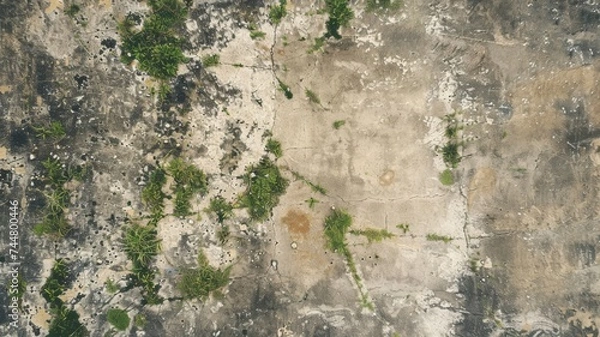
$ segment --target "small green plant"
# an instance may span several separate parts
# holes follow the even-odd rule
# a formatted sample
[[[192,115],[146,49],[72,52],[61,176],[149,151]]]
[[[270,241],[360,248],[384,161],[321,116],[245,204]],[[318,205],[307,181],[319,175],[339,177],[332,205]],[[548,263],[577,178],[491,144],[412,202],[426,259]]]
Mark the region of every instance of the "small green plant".
[[[120,288],[112,279],[108,279],[105,283],[106,289],[108,293],[113,294],[119,291],[120,289]]]
[[[118,330],[125,331],[129,327],[130,323],[130,318],[125,310],[117,308],[112,308],[107,311],[107,321]]]
[[[252,30],[251,29],[250,34],[251,39],[256,40],[261,40],[265,38],[266,34],[265,32],[257,30]]]
[[[89,336],[89,333],[79,320],[79,314],[75,311],[67,308],[61,304],[60,306],[52,310],[53,318],[50,324],[47,337],[85,337]]]
[[[208,54],[210,55],[205,55],[202,59],[202,63],[205,68],[216,66],[220,64],[220,55],[218,54]]]
[[[72,17],[73,17],[80,12],[81,9],[79,5],[75,4],[71,4],[73,5],[68,6],[64,11],[67,16]]]
[[[445,144],[442,148],[442,153],[443,159],[446,165],[451,168],[456,168],[461,160],[461,155],[459,154],[460,144],[452,141]]]
[[[303,182],[310,187],[313,192],[321,194],[325,196],[327,195],[327,190],[322,186],[318,184],[316,184],[310,181],[305,177],[299,173],[295,171],[290,171],[294,177],[294,178]]]
[[[187,8],[178,0],[149,0],[148,4],[151,9],[151,13],[145,20],[141,30],[134,29],[137,22],[130,16],[118,24],[118,30],[122,40],[121,51],[121,60],[128,64],[138,59],[140,69],[147,72],[151,76],[161,79],[166,79],[176,76],[179,64],[186,60],[181,47],[184,41],[176,36],[175,31],[182,26],[187,15]]]
[[[323,47],[325,42],[325,37],[319,37],[314,39],[314,44],[306,51],[310,54],[314,53],[314,52],[322,50]]]
[[[40,138],[44,140],[48,138],[57,140],[62,139],[66,134],[64,127],[59,121],[51,121],[47,126],[43,126],[33,127],[33,128],[36,133],[36,137]]]
[[[336,209],[334,209],[330,215],[325,218],[325,234],[327,241],[327,246],[331,251],[346,254],[348,249],[346,244],[345,235],[352,223],[352,219],[350,215],[344,211]]]
[[[326,22],[326,32],[324,36],[327,38],[332,37],[336,39],[341,39],[341,36],[339,32],[339,29],[348,25],[348,24],[354,17],[354,13],[352,9],[348,6],[349,2],[348,0],[325,0],[326,10],[329,16],[328,20]]]
[[[380,242],[386,239],[394,237],[394,235],[388,231],[384,229],[379,230],[370,228],[362,230],[350,230],[350,233],[354,235],[361,235],[366,237],[368,241],[368,243],[376,242]]]
[[[311,103],[319,104],[321,103],[319,98],[316,93],[311,90],[307,89],[305,89],[305,94],[308,99]]]
[[[308,205],[310,209],[313,209],[316,204],[320,202],[320,201],[312,197],[309,197],[311,198],[305,200],[305,201]]]
[[[50,275],[41,289],[41,293],[43,298],[52,306],[58,306],[62,305],[62,300],[58,297],[63,294],[65,290],[68,285],[69,279],[69,271],[67,263],[62,259],[57,259],[55,262],[50,274]]]
[[[157,168],[150,173],[149,179],[146,185],[142,191],[142,200],[147,207],[148,207],[154,218],[158,219],[162,217],[164,208],[164,199],[166,196],[162,189],[166,181],[166,175],[164,170],[160,168]]]
[[[241,68],[245,66],[244,65],[240,63],[234,63],[233,66],[237,68]]]
[[[282,22],[280,21],[287,15],[286,6],[286,0],[279,0],[279,5],[275,5],[270,8],[269,13],[269,17],[270,21],[273,25],[277,25]]]
[[[376,12],[380,13],[387,12],[392,12],[396,11],[401,8],[402,4],[402,0],[366,0],[366,8],[367,12]]]
[[[158,253],[160,249],[160,240],[156,238],[156,229],[152,226],[142,226],[138,224],[134,224],[126,228],[123,240],[124,250],[128,257],[133,263],[135,268],[147,266]]]
[[[178,287],[185,299],[197,299],[204,300],[212,293],[216,292],[223,287],[229,282],[230,266],[222,270],[210,266],[205,256],[200,252],[198,260],[199,264],[199,268],[189,269],[184,269],[181,274],[181,278],[178,284]]]
[[[134,315],[134,325],[139,328],[144,328],[147,322],[147,319],[145,315],[141,313]]]
[[[469,261],[469,268],[471,272],[476,273],[478,272],[479,268],[479,260],[475,258],[471,258]]]
[[[285,84],[285,83],[278,79],[277,79],[279,86],[279,90],[283,92],[285,97],[288,99],[292,99],[293,98],[293,94],[289,86]]]
[[[203,171],[197,168],[193,165],[185,162],[180,158],[176,158],[170,162],[167,168],[167,172],[173,177],[175,184],[172,191],[175,193],[174,212],[174,216],[186,216],[190,214],[191,205],[190,200],[195,193],[200,193],[204,195],[208,192],[208,183],[207,178]]]
[[[246,190],[241,199],[241,204],[247,208],[251,219],[259,221],[265,220],[269,216],[271,211],[279,203],[279,198],[285,191],[289,183],[285,178],[283,178],[279,169],[274,162],[265,156],[261,159],[259,163],[248,168],[247,172],[243,178],[246,185]]]
[[[231,233],[228,225],[221,225],[221,226],[217,232],[217,237],[219,241],[221,244],[225,244],[228,240]]]
[[[74,168],[69,166],[65,166],[57,159],[49,157],[41,163],[46,172],[45,173],[46,180],[49,184],[48,189],[44,194],[46,198],[46,205],[42,221],[34,226],[33,232],[37,235],[49,235],[55,238],[61,238],[68,234],[71,229],[71,227],[66,218],[66,211],[70,202],[70,193],[63,185],[74,178],[79,178],[83,179],[83,176],[87,170],[83,167],[79,166]]]
[[[439,179],[442,184],[446,186],[449,186],[454,184],[454,176],[451,170],[450,169],[446,169],[439,175]]]
[[[433,233],[429,233],[431,234],[427,234],[426,239],[429,241],[441,241],[445,243],[448,243],[452,241],[454,239],[448,236],[440,235]]]
[[[172,90],[168,83],[162,82],[159,84],[158,97],[159,102],[165,102],[168,97],[171,94]]]
[[[346,121],[344,120],[336,120],[338,121],[334,121],[333,126],[333,128],[337,130],[341,128],[341,127],[345,125]]]
[[[462,128],[457,119],[456,115],[462,112],[455,112],[444,116],[444,120],[447,124],[445,131],[445,135],[447,139],[446,143],[441,149],[442,154],[444,162],[448,168],[456,168],[460,162],[462,158],[459,151],[462,146],[462,142],[459,142],[458,138],[459,132]]]
[[[222,224],[224,220],[225,220],[233,216],[233,205],[225,200],[222,196],[216,196],[210,200],[210,203],[207,211],[215,213],[217,217],[218,222]]]
[[[281,144],[278,140],[271,138],[270,137],[267,141],[266,146],[266,151],[273,154],[276,158],[280,158],[283,154],[283,152]]]
[[[409,224],[402,223],[404,224],[400,224],[396,225],[396,229],[397,228],[403,231],[403,234],[406,234],[409,230]]]

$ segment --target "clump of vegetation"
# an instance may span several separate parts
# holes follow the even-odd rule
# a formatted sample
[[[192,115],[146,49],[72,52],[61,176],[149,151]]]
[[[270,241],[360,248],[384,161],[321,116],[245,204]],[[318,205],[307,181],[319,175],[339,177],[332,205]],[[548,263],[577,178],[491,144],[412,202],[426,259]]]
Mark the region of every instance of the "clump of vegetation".
[[[341,127],[345,125],[346,121],[344,120],[335,120],[333,124],[333,128],[337,130],[341,128]]]
[[[431,234],[427,234],[426,239],[429,241],[441,241],[445,243],[448,243],[452,241],[454,239],[448,236],[440,235],[433,233],[429,233]]]
[[[460,144],[453,142],[449,142],[443,146],[442,149],[443,160],[447,166],[452,168],[456,168],[462,159],[459,153]]]
[[[270,8],[269,15],[270,22],[274,25],[278,25],[281,21],[287,14],[286,7],[287,1],[285,0],[279,0],[279,5],[275,5]]]
[[[120,289],[120,288],[112,279],[108,279],[105,283],[106,289],[108,293],[113,294],[119,291]]]
[[[454,184],[454,176],[451,170],[450,169],[446,169],[439,175],[439,179],[442,184],[446,186],[450,186],[450,185]]]
[[[315,184],[299,173],[295,171],[290,171],[294,177],[294,178],[303,182],[310,187],[313,192],[321,194],[326,196],[327,194],[327,190],[322,186],[318,184]]]
[[[84,327],[79,320],[79,315],[76,311],[66,308],[63,304],[61,306],[52,310],[53,314],[53,318],[50,324],[49,331],[47,337],[85,337],[89,336],[89,332]]]
[[[63,185],[73,179],[83,180],[88,170],[84,167],[80,166],[73,167],[64,165],[57,159],[49,157],[42,164],[45,170],[45,179],[48,183],[47,190],[44,194],[46,198],[46,206],[43,217],[41,222],[34,226],[34,233],[37,235],[49,235],[58,238],[62,238],[72,229],[66,218],[66,213],[70,199],[70,193]]]
[[[308,99],[311,103],[319,104],[321,103],[319,98],[316,93],[311,90],[307,89],[305,89],[305,94]]]
[[[289,86],[287,85],[279,79],[277,79],[279,86],[279,90],[283,92],[285,97],[288,99],[292,99],[293,98],[293,94]]]
[[[216,234],[218,239],[221,244],[225,244],[228,240],[231,233],[228,225],[221,225]]]
[[[191,205],[190,200],[195,193],[207,194],[208,190],[208,181],[204,172],[193,165],[185,162],[181,158],[176,158],[170,162],[167,168],[167,172],[173,177],[175,184],[172,191],[175,193],[174,210],[174,216],[186,216],[190,214]]]
[[[40,138],[44,140],[50,138],[56,140],[62,139],[66,134],[64,127],[59,121],[51,121],[48,125],[44,126],[34,126],[33,128],[36,133],[36,137]]]
[[[326,22],[326,32],[324,36],[327,38],[332,37],[336,39],[341,39],[341,34],[340,36],[339,30],[341,27],[345,27],[354,17],[354,12],[349,6],[349,0],[325,0],[326,10],[329,16],[328,20]]]
[[[376,242],[380,242],[386,239],[394,237],[394,234],[384,229],[379,230],[370,228],[362,230],[350,230],[350,233],[354,235],[361,235],[366,237],[368,241],[368,243]]]
[[[332,251],[341,254],[345,259],[353,279],[359,289],[361,306],[368,308],[373,310],[373,306],[363,288],[362,282],[352,255],[348,247],[345,236],[352,224],[352,218],[348,213],[342,210],[334,209],[325,219],[324,229],[326,240],[326,246]]]
[[[225,220],[233,216],[233,205],[225,200],[222,196],[216,196],[210,200],[209,206],[207,210],[214,213],[217,217],[218,222],[222,224],[224,220]]]
[[[134,224],[126,228],[124,238],[123,237],[124,250],[128,258],[133,262],[134,268],[148,265],[158,253],[160,249],[160,240],[155,237],[157,233],[154,226],[143,226],[138,224]]]
[[[310,54],[311,54],[322,49],[324,45],[325,39],[325,37],[319,37],[314,39],[314,44],[306,51]]]
[[[73,5],[68,6],[64,11],[67,16],[72,17],[73,17],[80,12],[81,9],[79,5],[75,4],[71,4]]]
[[[151,172],[148,182],[142,191],[142,200],[149,209],[152,215],[153,223],[155,226],[164,214],[164,204],[163,200],[167,195],[161,190],[166,182],[166,176],[165,171],[161,168],[157,168]]]
[[[404,224],[400,224],[396,225],[396,229],[397,228],[403,231],[403,234],[406,234],[409,230],[409,226],[410,228],[409,224],[402,223]]]
[[[129,327],[131,320],[126,311],[122,309],[116,308],[112,308],[107,311],[107,318],[108,322],[118,330],[125,331]]]
[[[462,142],[458,141],[459,132],[462,128],[456,118],[456,113],[452,113],[443,117],[447,124],[445,131],[445,135],[447,139],[446,143],[441,150],[444,162],[450,168],[456,168],[460,162],[462,158],[459,151],[462,146]]]
[[[205,55],[202,59],[202,63],[205,68],[216,66],[220,64],[220,55],[218,54],[208,54],[210,55]]]
[[[139,328],[143,328],[146,325],[147,321],[146,316],[143,314],[139,313],[134,316],[134,325]]]
[[[250,34],[251,39],[256,40],[261,40],[265,38],[266,34],[265,32],[257,30],[252,30],[251,29]]]
[[[150,224],[142,226],[136,223],[125,228],[125,231],[123,240],[124,250],[127,256],[133,263],[133,270],[130,286],[138,286],[142,288],[143,303],[152,304],[158,304],[163,301],[158,294],[159,286],[155,285],[154,280],[156,274],[155,270],[151,268],[151,263],[160,250],[160,241],[156,236],[157,234],[155,225]]]
[[[241,199],[241,204],[248,208],[249,215],[254,220],[261,221],[266,219],[270,214],[272,210],[279,202],[279,198],[285,191],[289,183],[282,175],[275,163],[265,156],[261,159],[259,163],[248,168],[247,172],[243,178],[247,187],[245,192]]]
[[[366,0],[366,8],[367,12],[380,12],[378,13],[387,12],[392,12],[396,11],[401,8],[402,4],[402,0]]]
[[[122,41],[121,47],[122,51],[121,58],[124,63],[130,63],[136,59],[139,63],[140,69],[147,72],[151,76],[161,79],[167,79],[175,76],[180,63],[186,61],[181,48],[182,40],[176,36],[175,32],[184,22],[187,12],[186,7],[178,0],[149,0],[148,4],[152,10],[149,16],[145,20],[141,30],[134,30],[135,20],[128,16],[124,21],[120,23],[118,28]]]
[[[266,151],[273,154],[276,158],[280,158],[283,154],[281,143],[277,140],[273,138],[269,138],[267,141],[266,146]]]
[[[325,218],[325,234],[327,241],[327,247],[334,252],[338,252],[342,254],[346,254],[347,249],[347,244],[345,239],[345,235],[352,223],[352,219],[350,215],[344,211],[336,209],[334,209],[330,215]]]
[[[57,259],[52,267],[50,275],[41,289],[41,293],[43,298],[52,306],[59,306],[63,304],[63,303],[59,296],[63,294],[69,282],[69,269],[67,264],[65,260],[61,259]]]
[[[42,297],[48,302],[53,316],[50,324],[48,337],[61,337],[65,336],[82,337],[87,336],[88,332],[79,320],[79,315],[74,311],[66,307],[63,301],[59,298],[65,291],[69,283],[69,268],[67,262],[61,259],[57,259],[51,271],[50,275],[41,289]]]
[[[212,293],[216,293],[229,282],[230,266],[222,270],[213,267],[209,265],[208,261],[201,251],[198,258],[199,267],[194,269],[184,269],[182,272],[178,287],[185,299],[197,299],[204,300]]]

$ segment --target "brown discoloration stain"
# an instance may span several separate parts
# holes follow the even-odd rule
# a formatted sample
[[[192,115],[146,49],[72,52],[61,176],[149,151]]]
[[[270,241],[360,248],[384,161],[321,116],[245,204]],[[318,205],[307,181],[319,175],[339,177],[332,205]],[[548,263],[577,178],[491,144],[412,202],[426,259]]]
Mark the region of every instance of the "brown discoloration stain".
[[[309,232],[310,228],[310,224],[308,216],[306,213],[296,210],[289,210],[286,214],[282,219],[282,221],[288,228],[291,234],[299,234],[305,236]]]
[[[392,170],[388,169],[379,177],[379,181],[380,185],[384,186],[388,186],[392,184],[394,181],[395,176],[395,172]]]

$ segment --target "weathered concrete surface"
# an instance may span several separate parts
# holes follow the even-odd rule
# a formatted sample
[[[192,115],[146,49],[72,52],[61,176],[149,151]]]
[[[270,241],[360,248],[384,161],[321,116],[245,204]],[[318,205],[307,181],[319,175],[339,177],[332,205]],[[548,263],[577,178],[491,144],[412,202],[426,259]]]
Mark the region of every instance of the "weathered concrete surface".
[[[288,13],[275,35],[262,2],[229,3],[192,1],[186,33],[188,63],[181,67],[171,102],[160,108],[149,90],[156,82],[120,62],[116,22],[129,12],[145,12],[143,1],[81,1],[82,11],[72,19],[64,14],[65,1],[0,1],[0,135],[0,169],[11,170],[14,180],[0,189],[1,200],[20,199],[24,205],[20,237],[23,274],[28,284],[19,333],[7,325],[6,306],[0,307],[2,335],[45,336],[49,317],[40,290],[56,257],[70,258],[75,279],[65,298],[80,315],[91,336],[104,336],[110,329],[104,313],[112,306],[128,307],[130,315],[145,313],[149,324],[120,335],[171,336],[437,336],[586,336],[597,334],[599,296],[597,190],[600,108],[599,87],[600,5],[590,1],[406,1],[397,13],[375,15],[364,11],[365,3],[352,3],[356,16],[339,41],[326,44],[323,51],[308,53],[313,38],[322,34],[326,17],[315,12],[323,5],[305,1],[288,3]],[[105,291],[104,281],[125,278],[130,267],[119,241],[125,219],[139,219],[145,214],[139,195],[146,168],[178,153],[210,174],[210,195],[194,200],[193,209],[201,215],[186,219],[164,218],[158,228],[163,250],[156,262],[163,297],[172,299],[158,306],[140,306],[138,289],[112,295]],[[268,222],[250,225],[243,209],[231,220],[232,238],[221,246],[215,236],[215,220],[203,212],[211,196],[221,195],[233,201],[243,189],[240,175],[264,154],[264,132],[270,130],[283,145],[284,155],[278,163],[327,188],[328,197],[313,193],[304,183],[294,180]],[[74,188],[69,216],[76,230],[57,243],[30,233],[45,202],[37,180],[42,160],[52,153],[71,163],[89,163],[93,168],[93,179]],[[344,208],[354,217],[354,228],[384,228],[396,236],[379,243],[368,243],[364,237],[348,235],[348,242],[374,310],[361,307],[358,291],[341,256],[325,250],[322,224],[331,207]],[[234,265],[231,282],[222,298],[182,303],[175,285],[180,267],[192,265],[201,246],[213,264]],[[446,168],[437,149],[445,143],[443,116],[457,111],[464,144],[454,186],[444,187],[437,176]],[[68,138],[55,142],[37,139],[31,127],[55,119],[67,126]],[[204,70],[199,61],[207,53],[220,53],[222,65]],[[266,35],[264,40],[252,40],[246,25],[253,20]],[[288,101],[278,89],[274,73],[293,90],[294,98]],[[450,244],[426,240],[428,233],[452,237]],[[320,104],[311,103],[303,94],[309,88],[320,97]],[[0,227],[5,232],[9,212],[3,206]],[[320,201],[311,209],[305,201],[312,196]],[[336,131],[331,124],[339,119],[346,123]],[[6,255],[8,242],[3,239],[0,246]],[[409,224],[406,234],[398,224]]]

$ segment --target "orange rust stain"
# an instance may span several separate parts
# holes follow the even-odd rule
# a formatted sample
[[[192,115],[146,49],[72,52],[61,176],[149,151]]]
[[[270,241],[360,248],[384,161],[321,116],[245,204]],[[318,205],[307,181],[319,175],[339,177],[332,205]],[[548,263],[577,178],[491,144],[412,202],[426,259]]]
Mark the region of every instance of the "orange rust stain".
[[[283,218],[282,217],[282,222],[287,225],[289,231],[293,234],[300,234],[305,235],[309,232],[310,228],[310,224],[309,219],[306,213],[296,210],[289,210]]]

